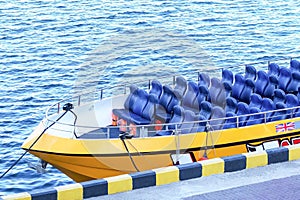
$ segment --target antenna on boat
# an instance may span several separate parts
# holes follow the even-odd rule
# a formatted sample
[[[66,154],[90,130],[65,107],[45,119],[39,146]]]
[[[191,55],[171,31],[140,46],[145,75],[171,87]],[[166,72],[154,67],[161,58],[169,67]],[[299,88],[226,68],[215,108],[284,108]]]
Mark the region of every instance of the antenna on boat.
[[[63,106],[63,110],[65,110],[65,111],[59,118],[52,122],[49,126],[45,128],[42,132],[37,138],[30,146],[28,149],[26,149],[24,153],[9,167],[0,177],[0,179],[4,177],[14,166],[18,164],[18,163],[31,149],[38,141],[45,132],[50,128],[64,116],[65,116],[66,113],[72,109],[73,109],[73,104],[69,103],[68,103]]]

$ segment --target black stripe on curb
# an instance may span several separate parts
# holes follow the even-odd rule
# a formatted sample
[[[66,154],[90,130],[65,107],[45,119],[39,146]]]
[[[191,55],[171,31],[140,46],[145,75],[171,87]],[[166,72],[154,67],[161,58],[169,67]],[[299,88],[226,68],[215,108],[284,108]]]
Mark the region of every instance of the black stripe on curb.
[[[145,171],[137,173],[130,174],[130,175],[132,178],[133,189],[137,189],[146,187],[155,186],[156,184],[156,174],[155,172],[151,170],[152,171]]]
[[[266,150],[268,157],[268,164],[277,163],[282,162],[289,161],[289,149],[284,147],[282,147],[278,148],[270,149]]]
[[[221,158],[224,160],[224,172],[232,172],[241,170],[246,169],[246,164],[247,160],[246,156],[242,155],[235,155],[226,157]]]
[[[179,180],[185,180],[195,178],[201,177],[202,175],[202,165],[200,163],[196,162],[192,163],[179,165],[175,166],[179,169]]]
[[[57,190],[53,188],[49,189],[41,190],[34,191],[29,193],[31,195],[31,199],[34,200],[45,200],[43,199],[52,200],[56,200],[57,198]]]
[[[108,193],[108,182],[106,180],[102,179],[97,179],[99,180],[95,180],[84,182],[81,183],[81,184],[83,187],[83,198],[88,198],[98,196],[107,195]]]

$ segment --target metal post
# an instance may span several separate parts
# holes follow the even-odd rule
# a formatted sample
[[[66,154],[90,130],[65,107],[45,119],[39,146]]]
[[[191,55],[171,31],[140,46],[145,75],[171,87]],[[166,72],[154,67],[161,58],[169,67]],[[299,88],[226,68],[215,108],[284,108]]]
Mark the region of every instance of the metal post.
[[[57,112],[59,115],[60,109],[60,103],[58,103],[58,108]]]
[[[78,106],[80,106],[81,98],[81,96],[78,96]]]

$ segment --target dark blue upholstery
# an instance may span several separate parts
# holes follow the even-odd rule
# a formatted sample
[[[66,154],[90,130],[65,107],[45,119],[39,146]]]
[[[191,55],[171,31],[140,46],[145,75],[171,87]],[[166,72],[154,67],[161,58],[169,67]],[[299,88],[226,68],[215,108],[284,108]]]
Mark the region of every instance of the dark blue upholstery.
[[[231,84],[228,82],[223,82],[223,85],[225,90],[225,94],[226,98],[230,96],[231,96],[232,88],[232,84]]]
[[[254,89],[255,93],[256,93],[262,96],[265,89],[269,81],[267,73],[265,71],[259,70],[257,73],[257,78],[255,84],[255,91]]]
[[[274,121],[283,120],[287,118],[287,112],[286,108],[287,108],[286,104],[283,102],[277,102],[276,105],[276,111],[274,111],[274,115],[273,113],[272,120],[270,121]]]
[[[129,110],[134,113],[140,116],[142,116],[143,109],[144,109],[148,101],[148,94],[145,90],[141,89],[139,89],[138,92],[138,97],[139,97],[132,106]]]
[[[172,113],[174,106],[179,105],[180,105],[180,101],[182,97],[179,93],[180,93],[179,91],[175,90],[173,90],[172,93],[172,98],[168,105],[166,110],[168,113]]]
[[[207,101],[203,101],[200,105],[200,109],[201,107],[199,114],[199,115],[203,115],[201,116],[205,117],[205,119],[210,119],[212,111],[212,107],[211,103]]]
[[[233,75],[232,71],[231,71],[227,69],[223,69],[222,72],[222,82],[226,82],[230,83],[231,86],[233,82]]]
[[[245,80],[243,76],[240,74],[236,74],[235,77],[235,81],[232,87],[232,92],[231,96],[237,99],[238,100],[240,96],[240,94],[241,94],[245,84]]]
[[[192,131],[193,132],[204,132],[206,129],[207,120],[206,122],[207,119],[204,117],[205,116],[199,115],[198,119],[199,123],[196,123]]]
[[[199,91],[198,95],[193,104],[194,104],[194,106],[196,109],[198,104],[199,108],[200,108],[200,106],[201,102],[206,101],[208,98],[209,100],[209,92],[208,88],[204,85],[199,85]]]
[[[291,108],[296,107],[299,105],[299,101],[297,97],[298,96],[296,96],[293,94],[287,94],[286,97],[286,103],[285,101],[287,108]],[[294,113],[292,113],[298,110],[291,110],[293,109],[287,111],[288,117],[292,118],[293,116],[294,118]]]
[[[225,102],[226,96],[225,90],[223,85],[218,78],[212,78],[211,81],[211,85],[209,89],[209,92],[210,100],[213,105],[217,105],[222,107],[223,106]]]
[[[205,85],[207,87],[211,86],[210,85],[210,78],[208,74],[204,73],[200,73],[198,78],[199,80],[199,85]]]
[[[163,122],[168,122],[171,116],[171,111],[169,107],[168,107],[170,103],[174,97],[174,94],[170,86],[166,85],[164,85],[163,88],[163,93],[159,101],[159,103],[156,107],[156,113],[155,113],[157,118]],[[175,100],[176,102],[176,99]]]
[[[290,63],[290,67],[291,71],[292,71],[295,72],[293,71],[300,72],[300,62],[297,60],[291,60]]]
[[[130,93],[125,101],[124,106],[125,109],[129,110],[129,107],[133,105],[135,101],[138,97],[137,93],[138,89],[138,87],[134,85],[131,85],[130,88]]]
[[[198,101],[195,102],[197,102],[195,106],[194,102],[199,94],[199,89],[198,84],[192,81],[189,81],[187,91],[182,100],[182,105],[184,109],[186,109],[191,110],[195,112],[199,112],[199,106]]]
[[[293,73],[292,71],[292,76],[291,80],[288,85],[286,89],[287,92],[290,93],[294,93],[294,94],[298,92],[298,89],[300,85],[300,72],[298,72],[294,71]]]
[[[222,108],[218,106],[214,106],[212,110],[211,121],[209,122],[210,126],[211,129],[214,130],[218,130],[222,129],[223,125],[224,125],[226,113],[225,112]]]
[[[287,91],[287,87],[290,81],[291,81],[292,75],[291,77],[291,72],[288,68],[284,67],[283,66],[280,70],[280,73],[278,78],[279,82],[279,87],[277,88],[284,90],[282,91]]]
[[[249,79],[254,80],[256,79],[256,68],[254,66],[250,65],[246,65],[245,70],[245,79]]]
[[[225,108],[226,113],[229,112],[231,112],[235,113],[237,109],[237,100],[235,98],[231,97],[227,97],[226,99],[226,103]]]
[[[267,112],[266,114],[265,113],[266,118],[266,122],[270,122],[271,120],[271,118],[274,113],[275,112],[269,112],[266,111],[270,111],[275,110],[275,105],[271,99],[267,98],[263,98],[261,110],[262,112]]]
[[[163,87],[159,81],[157,80],[153,80],[151,83],[151,88],[149,94],[152,94],[156,96],[158,100],[159,100],[161,96],[163,91]]]
[[[250,102],[249,106],[250,108],[252,107],[256,107],[260,109],[262,104],[262,100],[263,100],[261,96],[259,94],[253,93],[250,97]]]
[[[278,103],[279,102],[285,102],[285,94],[283,90],[279,89],[275,89],[274,91],[274,95],[273,100],[274,104]]]
[[[168,129],[172,129],[173,131],[176,127],[175,128],[175,123],[177,123],[178,128],[182,126],[181,125],[180,123],[184,122],[183,121],[185,116],[184,117],[185,110],[180,106],[178,105],[174,107],[172,116],[169,122],[169,123],[173,125],[170,125],[169,124]]]
[[[276,76],[272,75],[269,76],[269,81],[264,91],[262,96],[264,97],[273,98],[274,94],[274,91],[278,84],[278,80]]]
[[[191,133],[195,126],[195,122],[198,120],[195,115],[195,113],[189,110],[185,110],[184,115],[184,119],[182,124],[180,128],[182,134],[184,134]]]
[[[168,125],[168,127],[164,127],[163,130],[158,131],[156,134],[156,136],[171,135],[176,128],[176,124],[178,129],[181,127],[181,123],[183,122],[184,118],[184,110],[181,106],[177,105],[178,106],[174,106],[173,113],[171,118],[169,122],[172,125]]]
[[[141,125],[148,124],[152,123],[154,120],[155,109],[156,105],[158,102],[157,96],[153,94],[149,94],[148,99],[147,105],[145,107],[142,112],[142,120],[140,120],[136,119],[135,124]]]
[[[248,115],[250,112],[250,110],[248,104],[247,104],[243,102],[239,102],[237,106],[237,115],[239,116],[238,120],[239,118],[239,127],[245,126],[247,121],[249,117]],[[248,116],[245,116],[246,115]]]
[[[178,90],[179,95],[182,97],[183,97],[187,89],[187,82],[185,78],[181,76],[177,76],[179,77],[176,77],[175,86],[174,88],[177,92]]]
[[[246,79],[245,81],[245,85],[243,90],[242,91],[240,95],[239,100],[244,102],[248,104],[249,104],[250,100],[250,97],[253,92],[255,85],[254,81],[251,79]]]
[[[227,120],[226,118],[223,128],[224,129],[236,128],[237,126],[237,117],[236,117],[237,115],[233,112],[226,112],[226,116]]]
[[[134,85],[131,85],[130,88],[130,93],[126,99],[124,103],[124,109],[113,109],[112,111],[114,115],[119,116],[117,117],[125,120],[128,119],[132,118],[130,116],[130,112],[132,112],[132,108],[133,108],[136,102],[139,98],[139,91],[142,89],[140,89]]]
[[[268,67],[268,75],[272,75],[270,74],[277,76],[278,77],[279,76],[280,68],[276,63],[270,63]]]
[[[261,112],[260,114],[261,110],[260,109],[256,107],[252,107],[251,109],[250,107],[250,113],[251,115],[249,117],[247,123],[246,121],[246,126],[255,125],[255,124],[259,124],[263,123],[264,119],[264,116]]]

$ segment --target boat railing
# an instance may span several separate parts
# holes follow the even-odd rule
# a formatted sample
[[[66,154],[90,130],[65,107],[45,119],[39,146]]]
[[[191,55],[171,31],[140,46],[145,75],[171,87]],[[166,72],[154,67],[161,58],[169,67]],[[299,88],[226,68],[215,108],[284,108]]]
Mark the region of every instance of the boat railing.
[[[113,138],[118,138],[120,132],[126,132],[132,134],[136,137],[148,137],[170,135],[177,135],[190,133],[203,132],[213,132],[227,129],[225,125],[234,125],[228,127],[233,128],[239,128],[248,127],[252,125],[265,124],[270,122],[274,122],[273,118],[275,113],[278,112],[277,115],[276,116],[282,119],[289,119],[294,118],[296,113],[300,110],[300,106],[297,107],[281,109],[249,114],[230,117],[225,117],[206,120],[190,121],[179,123],[165,123],[159,124],[137,125],[129,124],[131,125],[121,125],[101,127],[97,126],[85,126],[73,124],[57,122],[59,124],[65,126],[73,126],[68,130],[77,138],[82,138],[78,136],[81,136],[87,134],[91,131],[93,131],[94,138],[106,139]],[[241,125],[241,118],[247,118],[246,122],[256,121],[250,125]],[[251,119],[254,115],[262,117]],[[80,129],[84,130],[84,132],[79,132]],[[66,129],[63,129],[59,131],[66,131]],[[194,130],[200,130],[202,131],[192,131]],[[278,114],[282,112],[284,114]],[[158,129],[157,127],[162,127]],[[271,115],[271,117],[267,116]]]
[[[102,128],[95,126],[82,126],[59,122],[57,122],[50,117],[53,114],[57,113],[61,113],[64,108],[63,106],[67,103],[73,102],[72,103],[74,107],[80,106],[85,103],[98,100],[102,100],[107,97],[105,94],[113,94],[115,93],[110,91],[116,89],[120,95],[124,95],[128,94],[129,89],[130,85],[135,83],[126,83],[107,88],[100,88],[97,92],[92,91],[87,93],[83,93],[60,101],[54,104],[47,109],[46,113],[46,117],[47,121],[53,122],[64,125],[80,127],[84,128]],[[255,65],[268,63],[273,62],[284,61],[294,59],[289,57],[290,58],[285,58],[269,61],[263,61],[247,64],[246,65]],[[170,76],[164,78],[168,79],[166,84],[175,85],[175,78],[179,75],[175,75],[170,78]],[[277,110],[262,112],[260,114],[264,113],[264,118],[263,122],[265,123],[269,121],[267,118],[269,112],[270,113],[280,111]],[[202,71],[209,72],[216,74],[216,71],[222,72],[223,68],[214,68],[212,69]],[[150,89],[151,79],[145,81],[145,83],[141,85],[144,86],[144,89]],[[240,126],[239,119],[243,116],[238,116],[234,117],[229,117],[232,118],[236,118],[236,127]],[[164,124],[160,126],[168,127],[171,124]],[[245,115],[250,116],[259,114],[258,112],[253,114]],[[288,108],[285,110],[292,110],[296,108]],[[224,118],[225,122],[230,118]],[[216,119],[210,119],[210,123],[211,122]],[[147,128],[148,125],[145,125],[144,128]],[[139,125],[135,127],[140,128]],[[240,66],[246,66],[245,65],[239,65]],[[234,67],[228,67],[233,69]],[[104,92],[108,90],[110,92]],[[197,73],[197,78],[199,77]],[[153,126],[152,124],[148,126]],[[263,66],[266,67],[266,65]]]

